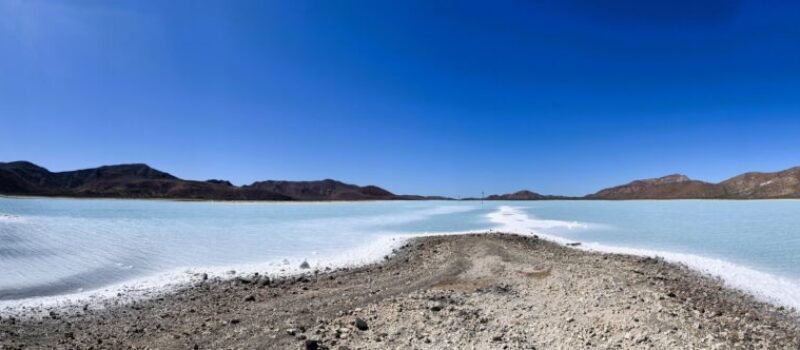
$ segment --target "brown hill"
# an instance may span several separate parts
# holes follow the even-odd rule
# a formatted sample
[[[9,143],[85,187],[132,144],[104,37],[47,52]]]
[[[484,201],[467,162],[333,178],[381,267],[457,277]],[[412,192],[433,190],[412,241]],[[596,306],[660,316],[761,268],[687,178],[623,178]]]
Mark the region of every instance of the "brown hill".
[[[587,198],[598,199],[678,199],[701,198],[719,198],[723,197],[724,191],[719,185],[690,179],[686,175],[674,174],[658,178],[639,180],[634,181],[624,185],[604,189],[594,194],[586,196]]]
[[[800,166],[786,170],[770,173],[751,172],[736,176],[717,184],[688,179],[685,175],[676,174],[654,179],[637,180],[624,185],[608,188],[587,196],[588,199],[725,199],[760,199],[783,198],[800,198]]]
[[[24,161],[0,163],[0,194],[10,195],[119,198],[158,198],[181,199],[234,200],[364,200],[387,199],[426,199],[430,197],[414,196],[400,196],[376,186],[360,186],[348,184],[333,180],[311,181],[266,181],[256,182],[251,185],[238,187],[225,180],[194,181],[181,179],[172,175],[152,168],[144,164],[128,164],[107,166],[73,171],[53,172],[32,163]]]
[[[800,167],[795,167],[787,170],[771,173],[753,172],[747,173],[731,178],[720,183],[729,197],[742,198],[800,198]]]

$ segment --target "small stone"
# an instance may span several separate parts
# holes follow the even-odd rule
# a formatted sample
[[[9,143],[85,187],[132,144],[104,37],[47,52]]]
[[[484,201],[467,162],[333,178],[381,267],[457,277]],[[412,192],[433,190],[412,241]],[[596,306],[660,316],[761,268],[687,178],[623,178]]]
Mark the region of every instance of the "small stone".
[[[304,261],[300,264],[300,268],[303,269],[308,269],[310,268],[310,264],[306,261]]]
[[[363,331],[365,331],[369,329],[367,322],[360,318],[356,318],[355,321],[355,327],[360,330]]]
[[[260,286],[266,286],[270,285],[271,281],[269,277],[265,276],[261,276],[259,279],[258,284]]]
[[[254,302],[255,300],[255,296],[253,295],[249,295],[243,299],[245,300],[243,301],[248,302]]]
[[[306,340],[305,343],[305,349],[308,350],[318,350],[319,348],[319,342],[316,340]]]

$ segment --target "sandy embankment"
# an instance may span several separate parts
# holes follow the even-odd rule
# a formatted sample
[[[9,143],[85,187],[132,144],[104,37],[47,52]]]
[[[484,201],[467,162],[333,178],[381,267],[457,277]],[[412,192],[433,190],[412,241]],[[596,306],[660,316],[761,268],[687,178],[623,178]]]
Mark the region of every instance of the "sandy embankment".
[[[478,234],[416,238],[383,264],[280,280],[254,278],[225,281],[207,280],[163,298],[75,316],[54,316],[36,322],[5,318],[0,321],[0,348],[143,348],[342,349],[404,348],[425,349],[460,348],[490,349],[673,348],[800,349],[800,325],[797,312],[754,301],[750,296],[724,288],[719,281],[656,259],[586,252],[567,248],[533,237],[497,234]]]

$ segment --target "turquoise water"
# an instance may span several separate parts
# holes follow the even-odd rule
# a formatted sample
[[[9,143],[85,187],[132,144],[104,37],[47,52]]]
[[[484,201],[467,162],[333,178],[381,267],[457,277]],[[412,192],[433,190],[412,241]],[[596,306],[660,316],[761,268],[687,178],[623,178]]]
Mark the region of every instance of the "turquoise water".
[[[564,202],[532,203],[524,205],[524,211],[530,215],[543,218],[601,224],[586,230],[568,230],[560,229],[548,230],[552,234],[580,241],[598,242],[609,245],[688,253],[703,256],[724,259],[731,262],[752,267],[758,270],[788,277],[800,278],[800,200],[722,201],[689,200],[664,201]]]
[[[401,243],[403,235],[479,231],[494,229],[537,234],[560,241],[581,241],[583,248],[661,256],[722,277],[733,286],[746,289],[768,300],[800,307],[800,201],[784,200],[756,201],[555,201],[517,202],[403,201],[318,203],[251,203],[0,198],[0,300],[7,304],[44,297],[80,298],[94,291],[112,291],[122,285],[139,283],[152,287],[173,282],[197,272],[221,273],[230,269],[280,273],[296,272],[301,261],[309,261],[313,268],[377,261]]]

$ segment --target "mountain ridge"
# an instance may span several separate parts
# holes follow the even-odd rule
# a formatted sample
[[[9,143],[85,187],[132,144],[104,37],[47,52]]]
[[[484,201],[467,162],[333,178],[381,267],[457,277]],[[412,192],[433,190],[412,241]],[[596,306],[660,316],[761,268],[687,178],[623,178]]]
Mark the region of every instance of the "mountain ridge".
[[[657,178],[637,180],[622,185],[606,188],[585,197],[587,199],[745,199],[767,199],[800,198],[800,167],[794,167],[789,169],[773,172],[749,172],[738,175],[717,183],[713,183],[690,179],[686,175],[675,174]]]
[[[286,201],[332,201],[355,200],[397,200],[448,199],[444,197],[435,197],[412,195],[397,195],[376,185],[360,186],[329,179],[317,181],[279,181],[273,180],[259,181],[243,186],[236,186],[226,180],[214,179],[204,181],[186,180],[156,169],[142,163],[110,165],[71,171],[54,172],[28,161],[0,163],[0,194],[31,196],[97,198],[185,199],[208,200],[263,200]]]
[[[216,179],[201,181],[183,179],[141,163],[118,164],[68,171],[54,172],[28,161],[0,162],[0,194],[7,195],[94,198],[148,198],[214,200],[331,201],[370,200],[448,200],[452,198],[440,196],[398,195],[375,185],[360,186],[331,179],[312,181],[265,180],[242,186],[237,186],[226,180]],[[747,172],[716,183],[694,180],[683,174],[672,174],[661,177],[635,180],[622,185],[605,188],[592,194],[580,197],[541,194],[526,190],[505,194],[496,194],[483,198],[487,200],[545,200],[566,199],[573,200],[688,199],[765,199],[800,198],[800,166],[774,172]],[[464,198],[464,200],[476,200],[481,198]]]
[[[598,199],[609,200],[656,199],[781,199],[800,198],[800,166],[774,172],[747,172],[730,178],[718,183],[713,183],[692,179],[685,175],[677,173],[655,178],[634,180],[625,184],[605,188],[582,197],[577,197],[554,195],[544,195],[526,190],[517,191],[513,193],[490,195],[482,199],[489,200],[549,200],[558,199],[581,200],[594,200]],[[465,200],[478,200],[482,198],[465,198]]]

